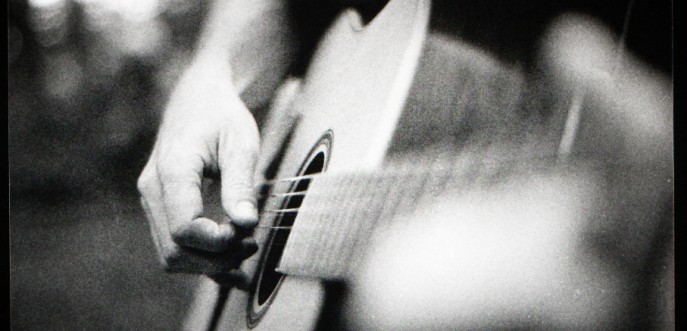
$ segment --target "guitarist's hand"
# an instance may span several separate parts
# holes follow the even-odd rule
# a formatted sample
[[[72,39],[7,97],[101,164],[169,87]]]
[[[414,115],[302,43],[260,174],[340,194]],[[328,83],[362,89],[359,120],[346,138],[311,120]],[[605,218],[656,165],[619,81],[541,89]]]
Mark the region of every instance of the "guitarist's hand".
[[[159,256],[166,270],[174,272],[203,273],[226,285],[245,285],[245,276],[236,269],[241,260],[253,254],[258,249],[255,240],[244,234],[258,223],[252,182],[259,142],[258,130],[252,115],[237,95],[231,81],[231,74],[227,62],[204,58],[191,64],[178,83],[167,106],[152,154],[139,179],[138,186]],[[219,173],[221,177],[221,196],[222,206],[228,219],[211,219],[204,217],[201,184],[204,173]]]
[[[168,104],[151,157],[140,177],[138,184],[159,256],[167,271],[206,274],[225,286],[245,287],[249,281],[237,268],[241,261],[257,251],[257,245],[249,235],[257,222],[253,184],[256,160],[260,140],[256,124],[246,105],[256,108],[268,102],[284,77],[291,62],[296,39],[291,30],[287,2],[279,0],[223,1],[212,1],[197,47],[196,57],[177,84]],[[204,212],[201,191],[203,174],[219,174],[221,178],[221,202],[225,215],[210,220],[208,210]]]

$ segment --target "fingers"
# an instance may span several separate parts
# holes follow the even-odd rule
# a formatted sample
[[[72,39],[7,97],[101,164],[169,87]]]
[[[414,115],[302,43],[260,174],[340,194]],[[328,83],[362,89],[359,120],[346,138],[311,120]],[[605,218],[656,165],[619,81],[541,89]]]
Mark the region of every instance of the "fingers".
[[[152,237],[161,263],[164,265],[165,262],[161,259],[162,255],[161,245],[162,237],[168,235],[169,231],[166,222],[166,218],[162,204],[162,198],[159,184],[155,170],[155,160],[156,154],[155,150],[138,180],[137,186],[141,197],[141,204],[146,214],[150,227]]]
[[[236,272],[238,267],[242,261],[253,254],[257,251],[257,245],[243,242],[234,243],[231,248],[225,252],[219,253],[210,252],[206,251],[178,245],[167,237],[167,239],[163,239],[160,251],[164,262],[163,265],[164,269],[169,272],[177,272],[212,275],[229,275]]]
[[[172,238],[178,244],[184,246],[212,252],[222,252],[229,249],[235,236],[235,232],[229,223],[218,223],[208,218],[200,217],[190,221],[184,222],[172,232]]]
[[[190,245],[179,244],[167,233],[164,230],[166,222],[159,216],[164,215],[164,211],[159,203],[150,203],[144,198],[142,198],[142,203],[147,215],[151,221],[151,230],[156,247],[163,266],[168,272],[179,272],[213,274],[224,274],[233,272],[238,266],[241,260],[243,260],[254,254],[257,250],[257,243],[251,238],[244,238],[240,241],[228,242],[227,246],[222,249],[216,251],[225,251],[220,253],[213,252],[203,248],[199,249],[195,249]]]
[[[202,203],[196,179],[196,167],[184,171],[183,167],[173,170],[158,165],[155,153],[139,178],[138,185],[142,205],[150,224],[151,232],[161,263],[166,271],[220,275],[235,273],[240,261],[257,252],[257,245],[252,238],[243,238],[239,240],[230,224],[217,222],[203,217],[198,217],[202,212]],[[242,280],[237,280],[237,284],[245,284]],[[223,283],[229,284],[226,276]]]
[[[166,214],[172,236],[176,237],[184,231],[190,221],[200,217],[203,211],[203,207],[201,193],[201,185],[202,173],[204,165],[202,159],[185,156],[187,157],[174,155],[162,158],[156,167],[157,171],[158,179],[162,189],[162,196]]]
[[[201,157],[189,158],[185,161],[163,161],[158,167],[158,176],[162,187],[163,201],[169,227],[170,234],[175,243],[184,246],[212,252],[220,252],[230,249],[235,237],[235,232],[231,225],[224,222],[217,222],[201,216],[203,211],[203,203],[201,193],[201,183],[203,170],[205,166]]]
[[[221,191],[223,208],[233,224],[242,228],[251,228],[257,225],[258,219],[254,190],[253,179],[257,158],[259,139],[258,131],[254,121],[251,116],[244,121],[239,121],[242,125],[236,127],[232,130],[226,130],[227,133],[220,137],[218,156],[218,165],[221,172]]]
[[[245,237],[250,233],[236,227],[248,228],[258,223],[252,179],[259,142],[257,126],[252,116],[233,89],[227,76],[217,75],[216,70],[206,71],[208,67],[195,67],[187,70],[169,101],[153,153],[139,180],[141,198],[161,262],[168,271],[198,273],[215,276],[222,275],[225,282],[231,279],[241,261],[257,251],[255,240]],[[218,169],[221,174],[222,184],[222,207],[230,220],[208,218],[209,209],[204,211],[202,184],[204,171],[217,173]]]

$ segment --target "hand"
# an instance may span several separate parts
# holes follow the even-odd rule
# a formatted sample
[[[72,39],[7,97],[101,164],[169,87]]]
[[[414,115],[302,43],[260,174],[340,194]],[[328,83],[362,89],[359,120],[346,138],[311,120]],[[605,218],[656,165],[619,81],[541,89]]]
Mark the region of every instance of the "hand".
[[[253,190],[253,176],[259,144],[259,134],[254,118],[241,100],[232,84],[229,66],[223,61],[210,58],[199,58],[194,61],[184,74],[173,92],[163,118],[152,154],[138,181],[142,204],[150,224],[153,238],[163,267],[168,271],[207,274],[225,285],[246,286],[246,276],[236,269],[241,261],[257,251],[257,245],[249,235],[250,231],[257,223],[258,218]],[[204,174],[221,174],[221,205],[226,215],[225,219],[210,219],[205,217],[201,192],[202,180]]]

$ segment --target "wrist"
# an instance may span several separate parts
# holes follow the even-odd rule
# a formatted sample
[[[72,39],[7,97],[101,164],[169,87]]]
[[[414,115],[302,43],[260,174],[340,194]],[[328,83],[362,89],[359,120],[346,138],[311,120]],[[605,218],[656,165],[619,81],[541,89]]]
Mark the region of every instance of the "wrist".
[[[210,52],[197,52],[194,56],[185,70],[183,80],[190,80],[195,84],[202,84],[209,88],[214,89],[215,87],[223,89],[227,93],[233,93],[239,95],[233,80],[234,75],[229,62],[225,54]]]

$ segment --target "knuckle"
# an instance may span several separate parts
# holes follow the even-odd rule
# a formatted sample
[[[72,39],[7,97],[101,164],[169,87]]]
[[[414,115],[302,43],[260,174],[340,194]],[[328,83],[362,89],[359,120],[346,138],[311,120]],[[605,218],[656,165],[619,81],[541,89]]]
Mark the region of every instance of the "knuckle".
[[[144,196],[147,196],[152,194],[154,187],[154,176],[152,176],[150,172],[147,171],[142,173],[139,177],[137,181],[137,188],[139,193]]]
[[[203,169],[203,162],[201,157],[191,156],[183,156],[171,155],[169,156],[161,157],[157,165],[157,174],[164,183],[174,183],[186,179],[194,174],[196,170],[194,169]]]
[[[178,161],[174,158],[166,157],[159,160],[157,167],[157,171],[160,177],[165,178],[174,178],[180,176],[181,171],[178,165]]]
[[[217,229],[218,230],[212,232],[211,236],[213,243],[214,248],[218,251],[223,251],[229,248],[234,243],[235,237],[235,232],[232,226],[225,224],[220,224]]]

